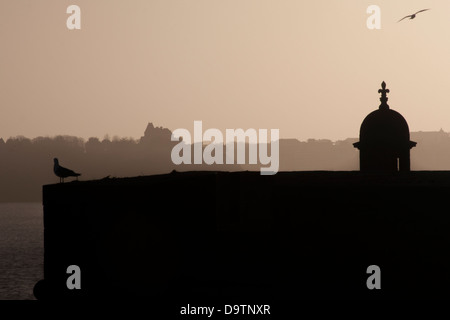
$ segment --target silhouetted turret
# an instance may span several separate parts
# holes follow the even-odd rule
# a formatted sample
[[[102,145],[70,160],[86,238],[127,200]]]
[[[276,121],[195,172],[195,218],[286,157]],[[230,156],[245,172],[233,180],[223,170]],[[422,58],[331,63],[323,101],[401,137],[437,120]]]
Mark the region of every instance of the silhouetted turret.
[[[382,82],[382,89],[377,91],[382,95],[380,99],[381,103],[378,110],[374,111],[367,116],[362,123],[360,130],[360,141],[353,144],[355,148],[360,149],[360,171],[385,171],[389,172],[396,171],[410,171],[410,149],[416,145],[416,142],[410,141],[410,134],[408,124],[401,114],[389,108],[387,101],[388,99],[386,95],[389,91],[386,86],[385,82]]]
[[[172,132],[169,129],[161,127],[156,127],[152,124],[154,123],[149,123],[144,133],[144,136],[140,138],[140,143],[145,143],[143,144],[152,143],[157,143],[159,144],[164,143],[168,143],[170,144]]]

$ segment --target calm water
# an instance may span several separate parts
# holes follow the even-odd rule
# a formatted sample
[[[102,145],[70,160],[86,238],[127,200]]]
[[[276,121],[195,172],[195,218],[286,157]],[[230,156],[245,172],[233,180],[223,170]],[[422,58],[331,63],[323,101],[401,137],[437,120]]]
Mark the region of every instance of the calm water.
[[[22,300],[35,299],[33,295],[33,288],[36,282],[43,278],[43,208],[41,203],[0,203],[0,300]]]

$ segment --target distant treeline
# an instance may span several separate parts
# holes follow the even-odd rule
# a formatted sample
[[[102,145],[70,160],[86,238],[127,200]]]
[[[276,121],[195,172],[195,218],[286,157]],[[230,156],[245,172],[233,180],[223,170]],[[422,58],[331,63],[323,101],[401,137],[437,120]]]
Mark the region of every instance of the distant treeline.
[[[150,123],[141,139],[121,138],[105,139],[91,138],[87,140],[71,136],[39,137],[32,139],[24,137],[14,137],[6,140],[0,139],[0,202],[42,201],[42,185],[56,183],[60,181],[53,173],[53,158],[58,157],[61,165],[82,173],[80,180],[100,179],[107,176],[118,177],[147,175],[167,173],[173,170],[181,171],[192,170],[221,170],[225,171],[248,170],[259,171],[260,165],[174,165],[171,160],[171,151],[178,142],[171,141],[171,131],[161,127],[155,127]],[[352,138],[340,141],[318,140],[299,141],[295,139],[280,139],[279,171],[334,170],[359,170],[359,152],[351,144],[359,139]],[[418,142],[417,147],[412,149],[411,154],[412,170],[450,170],[450,135],[442,130],[437,132],[415,132],[411,134],[411,140]]]

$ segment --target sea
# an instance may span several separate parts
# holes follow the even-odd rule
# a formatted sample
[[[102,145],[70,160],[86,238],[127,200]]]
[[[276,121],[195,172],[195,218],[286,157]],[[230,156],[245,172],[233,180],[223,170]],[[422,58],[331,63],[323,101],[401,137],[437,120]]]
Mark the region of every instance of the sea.
[[[43,258],[44,254],[43,223],[43,207],[41,203],[0,203],[0,300],[35,300],[33,293],[33,288],[37,281],[43,279]]]

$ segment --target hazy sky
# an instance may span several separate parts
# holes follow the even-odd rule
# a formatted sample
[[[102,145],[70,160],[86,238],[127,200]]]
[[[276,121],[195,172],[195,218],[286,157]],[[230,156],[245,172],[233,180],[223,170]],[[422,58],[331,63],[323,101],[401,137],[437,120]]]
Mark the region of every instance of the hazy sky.
[[[178,128],[193,130],[193,120],[202,120],[204,129],[209,128],[279,128],[281,138],[328,138],[333,140],[359,136],[360,124],[366,115],[378,107],[380,83],[385,80],[390,91],[388,104],[406,118],[412,131],[450,130],[450,0],[314,0],[77,0],[0,0],[0,137],[23,135],[30,137],[64,134],[84,137],[114,135],[137,138],[142,135],[148,122],[174,130]],[[81,7],[81,30],[69,31],[66,26],[66,7],[75,3]],[[366,25],[368,6],[373,4],[381,7],[381,30],[369,30]],[[424,8],[432,8],[413,19],[396,23],[401,17]]]

